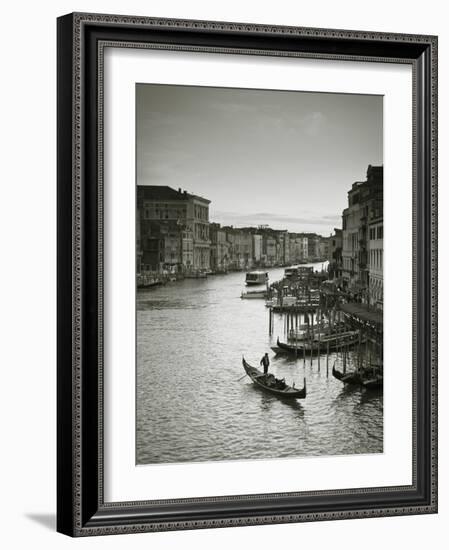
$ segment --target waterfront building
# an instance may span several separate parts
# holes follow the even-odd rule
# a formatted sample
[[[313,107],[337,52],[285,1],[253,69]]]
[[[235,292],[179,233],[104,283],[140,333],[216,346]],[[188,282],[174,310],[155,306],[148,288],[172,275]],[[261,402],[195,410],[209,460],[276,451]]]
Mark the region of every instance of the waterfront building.
[[[213,272],[226,272],[229,267],[230,263],[229,250],[230,246],[227,237],[226,230],[217,223],[210,223],[209,230],[211,244],[210,247],[210,267]]]
[[[245,269],[251,268],[253,265],[253,241],[252,234],[246,230],[241,230],[240,233],[239,245],[240,253],[243,263],[242,268]]]
[[[369,227],[369,292],[368,303],[379,309],[383,309],[383,221],[382,204],[372,207],[370,212]]]
[[[291,236],[287,230],[277,230],[270,228],[267,226],[258,226],[257,233],[261,238],[261,254],[260,263],[262,266],[271,267],[281,265],[286,265],[291,262],[290,239]]]
[[[278,252],[277,247],[277,241],[274,235],[265,233],[263,241],[263,252],[265,261],[265,265],[271,267],[276,265],[277,263]]]
[[[293,264],[299,263],[308,260],[308,239],[305,235],[295,233],[291,233],[289,243],[290,241],[290,263]]]
[[[342,259],[342,230],[339,228],[334,228],[334,232],[330,235],[329,240],[327,259],[329,262],[329,275],[331,279],[337,279],[341,277]]]
[[[187,209],[187,225],[190,226],[193,234],[193,268],[195,271],[200,270],[210,270],[210,250],[209,227],[209,207],[210,201],[205,198],[183,192],[189,197]]]
[[[300,255],[299,260],[302,261],[307,261],[309,257],[308,246],[308,238],[303,235],[299,235],[300,243]]]
[[[303,235],[307,238],[308,256],[307,258],[310,262],[315,260],[320,259],[320,243],[321,237],[314,233],[307,233]]]
[[[137,186],[137,204],[140,242],[136,241],[142,269],[162,272],[167,269],[171,271],[196,271],[200,269],[209,269],[210,263],[209,216],[209,200],[203,198],[178,189],[177,191],[167,186]]]
[[[368,261],[369,253],[369,216],[372,209],[378,208],[382,209],[383,199],[383,167],[368,165],[366,182],[355,182],[348,193],[348,207],[343,211],[342,266],[342,274],[344,285],[359,301],[369,302],[369,265]]]
[[[252,235],[253,244],[252,242],[253,253],[253,259],[255,264],[258,265],[261,263],[262,257],[262,235],[261,235],[257,233]]]
[[[229,266],[231,269],[242,270],[251,268],[253,265],[253,238],[252,234],[248,228],[239,229],[232,226],[223,227],[226,233],[226,238],[228,246]]]
[[[182,264],[181,269],[186,273],[191,272],[194,268],[194,241],[192,232],[186,223],[181,225],[181,229],[182,249],[181,258]]]
[[[136,239],[136,273],[143,271],[167,272],[188,274],[211,269],[222,273],[230,269],[245,270],[255,266],[270,267],[294,264],[327,256],[328,240],[316,234],[304,233],[290,233],[286,230],[276,230],[267,226],[236,228],[209,222],[209,200],[180,189],[176,190],[166,186],[137,186]]]
[[[290,262],[290,236],[287,230],[283,231],[279,231],[278,234],[279,251],[278,256],[278,264],[283,265],[288,265]]]
[[[320,236],[319,243],[318,247],[319,253],[318,257],[322,260],[328,258],[329,252],[329,238]]]
[[[292,264],[293,264],[299,261],[299,256],[300,252],[299,248],[299,244],[297,241],[297,234],[293,233],[290,233],[289,245],[290,247],[290,260]]]

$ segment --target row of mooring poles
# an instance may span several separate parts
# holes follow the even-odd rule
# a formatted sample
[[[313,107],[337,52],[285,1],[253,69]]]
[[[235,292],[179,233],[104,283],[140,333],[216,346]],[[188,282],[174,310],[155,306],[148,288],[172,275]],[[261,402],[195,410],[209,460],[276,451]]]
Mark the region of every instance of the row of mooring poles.
[[[349,338],[347,333],[348,329],[347,323],[342,318],[342,312],[336,303],[329,305],[327,295],[324,301],[320,299],[320,304],[315,308],[312,303],[308,309],[297,308],[285,312],[284,321],[284,329],[286,336],[294,342],[296,359],[300,358],[300,352],[302,348],[303,367],[306,367],[306,354],[310,353],[310,363],[312,367],[314,354],[317,353],[317,363],[318,371],[321,372],[321,354],[326,353],[326,377],[329,377],[329,360],[331,352],[335,351],[337,357],[341,359],[343,374],[347,372],[349,357],[349,346],[354,344],[353,338]],[[370,345],[363,341],[364,335],[360,329],[357,338],[357,359],[354,353],[353,361],[357,361],[358,368],[363,367],[363,361],[372,362],[373,353]],[[269,335],[272,336],[274,332],[274,311],[272,305],[268,308],[269,318]],[[306,330],[301,339],[301,347],[298,347],[299,339],[302,330]],[[297,293],[307,289],[296,287]],[[366,359],[361,358],[363,353],[367,354]],[[335,337],[331,347],[331,336]]]

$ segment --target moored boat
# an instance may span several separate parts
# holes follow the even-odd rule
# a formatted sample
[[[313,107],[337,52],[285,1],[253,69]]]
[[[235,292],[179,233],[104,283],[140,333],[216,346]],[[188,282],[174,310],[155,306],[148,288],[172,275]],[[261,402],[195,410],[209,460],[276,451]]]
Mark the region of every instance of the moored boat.
[[[248,364],[244,358],[242,358],[242,363],[246,373],[251,379],[255,385],[281,398],[298,399],[302,399],[306,397],[306,381],[304,377],[304,384],[303,388],[298,390],[293,386],[287,385],[284,380],[277,379],[271,373],[264,374],[258,369]]]
[[[287,338],[289,342],[304,341],[310,340],[312,337],[316,342],[318,339],[323,340],[329,336],[333,337],[338,331],[342,332],[344,329],[344,325],[342,322],[341,324],[337,324],[331,327],[327,323],[320,326],[316,324],[313,329],[310,324],[303,324],[298,326],[297,329],[291,329],[288,333]]]
[[[279,341],[279,336],[277,339],[277,345],[270,348],[277,353],[283,353],[300,355],[305,353],[308,354],[323,354],[329,351],[334,351],[343,346],[346,348],[351,347],[359,343],[359,339],[357,331],[347,331],[349,332],[321,336],[319,339],[315,338],[296,342],[294,344],[290,344]]]
[[[362,368],[348,373],[344,373],[336,369],[334,363],[332,371],[333,376],[345,384],[356,385],[369,389],[377,389],[383,387],[383,375],[377,368]]]
[[[267,294],[267,291],[263,290],[255,290],[257,291],[253,291],[243,292],[241,294],[241,298],[244,299],[262,299],[266,298]]]

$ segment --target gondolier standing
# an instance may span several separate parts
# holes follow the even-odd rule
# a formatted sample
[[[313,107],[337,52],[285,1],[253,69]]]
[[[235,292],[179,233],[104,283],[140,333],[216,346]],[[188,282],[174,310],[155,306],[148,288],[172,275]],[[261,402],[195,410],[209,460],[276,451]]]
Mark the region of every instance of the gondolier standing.
[[[260,361],[260,365],[264,366],[263,367],[264,374],[266,374],[268,373],[268,369],[270,364],[269,360],[268,353],[265,353],[265,354]]]

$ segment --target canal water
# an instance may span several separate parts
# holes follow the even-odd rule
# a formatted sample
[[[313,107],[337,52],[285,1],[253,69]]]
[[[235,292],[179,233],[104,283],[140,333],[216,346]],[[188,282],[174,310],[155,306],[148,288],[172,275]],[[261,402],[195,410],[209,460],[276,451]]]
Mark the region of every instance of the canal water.
[[[383,452],[383,393],[347,387],[332,377],[331,371],[335,356],[330,355],[328,376],[326,376],[326,358],[322,355],[318,369],[318,359],[296,359],[275,356],[269,347],[275,344],[277,336],[284,339],[284,321],[281,315],[275,315],[273,336],[268,335],[268,312],[263,299],[241,300],[241,292],[246,290],[243,272],[210,276],[206,279],[188,279],[149,289],[138,290],[137,297],[137,417],[136,451],[138,464],[212,461],[370,453]],[[301,389],[304,377],[307,381],[307,398],[292,402],[281,400],[255,387],[248,377],[243,377],[242,356],[256,367],[265,351],[270,355],[270,372]],[[269,271],[270,283],[283,277],[283,269],[273,269]]]

